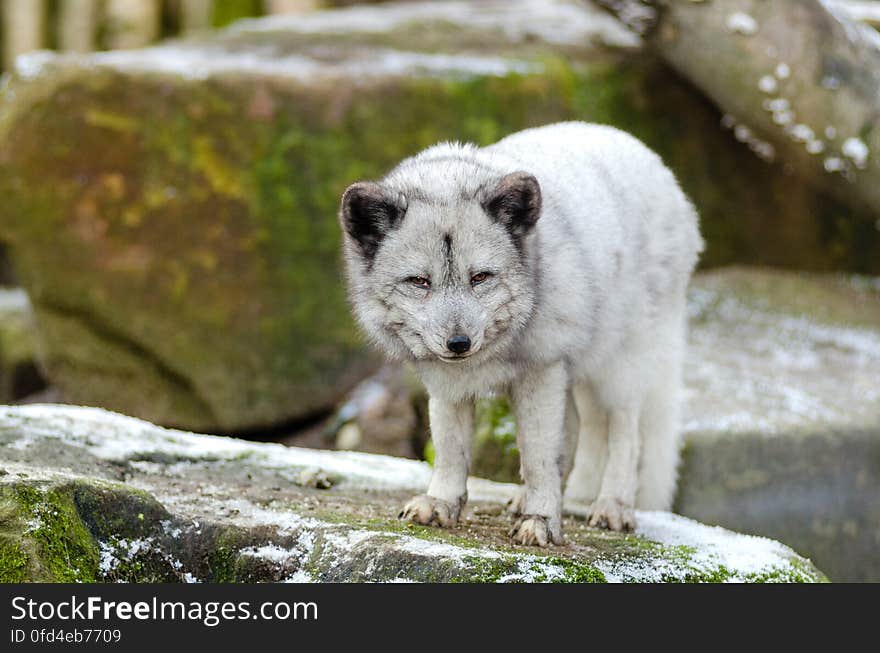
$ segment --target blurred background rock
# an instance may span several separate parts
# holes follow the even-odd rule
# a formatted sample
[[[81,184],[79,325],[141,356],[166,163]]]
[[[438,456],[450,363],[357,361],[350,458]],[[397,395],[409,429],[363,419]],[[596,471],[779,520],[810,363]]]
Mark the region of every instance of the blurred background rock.
[[[781,539],[814,559],[834,579],[880,579],[880,282],[880,216],[872,203],[880,166],[873,153],[874,119],[857,112],[880,86],[880,59],[871,36],[880,3],[719,0],[709,3],[671,2],[663,15],[648,13],[650,3],[564,1],[414,2],[325,9],[350,2],[227,0],[2,0],[0,35],[5,70],[0,117],[0,402],[56,401],[101,406],[170,426],[293,444],[431,458],[424,393],[406,369],[385,366],[361,341],[350,318],[340,278],[336,209],[341,192],[352,180],[379,176],[402,158],[442,139],[463,139],[485,144],[528,126],[573,118],[608,123],[634,133],[664,157],[698,207],[708,247],[690,297],[692,325],[686,446],[677,510],[705,521]],[[479,405],[474,473],[493,479],[517,480],[515,427],[503,399]],[[855,113],[836,109],[837,97],[850,98]],[[821,116],[837,116],[839,124],[818,123]]]

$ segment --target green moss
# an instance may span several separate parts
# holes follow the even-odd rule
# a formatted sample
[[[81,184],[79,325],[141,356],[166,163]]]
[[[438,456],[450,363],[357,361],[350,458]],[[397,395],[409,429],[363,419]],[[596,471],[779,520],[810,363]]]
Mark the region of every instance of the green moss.
[[[0,583],[20,583],[25,582],[31,579],[29,574],[30,564],[30,557],[24,549],[21,541],[17,541],[4,535],[0,535]]]
[[[172,518],[166,509],[149,493],[131,487],[108,484],[101,484],[91,481],[74,483],[72,487],[74,503],[83,521],[95,538],[102,539],[114,537],[118,539],[133,539],[147,537],[156,531],[160,526],[160,521]]]
[[[262,544],[266,541],[260,532],[252,533],[240,528],[215,525],[213,526],[203,526],[199,535],[199,541],[195,546],[206,549],[203,556],[207,566],[206,574],[209,582],[226,583],[251,582],[267,579],[256,574],[255,559],[240,554],[241,549]]]
[[[131,133],[138,131],[138,122],[130,117],[123,114],[112,113],[93,109],[84,111],[83,118],[84,122],[89,125],[123,133]]]
[[[260,0],[223,0],[223,2],[214,3],[214,7],[212,15],[212,25],[215,27],[221,27],[241,18],[257,16],[262,14],[262,5]]]
[[[816,568],[808,559],[794,557],[789,560],[790,566],[748,576],[747,582],[754,583],[825,583],[830,582],[827,576]]]
[[[18,504],[5,497],[0,500],[0,583],[12,583],[23,582],[29,579],[33,553],[31,544],[24,540],[21,534],[23,527]]]
[[[226,544],[217,544],[209,555],[208,562],[211,582],[224,583],[230,583],[236,581],[235,564],[238,554]]]
[[[0,487],[0,577],[8,581],[73,582],[121,581],[130,582],[169,582],[179,579],[169,558],[156,538],[162,531],[161,521],[172,518],[151,495],[140,490],[101,480],[92,479],[67,483],[16,483]],[[114,562],[105,572],[100,571],[99,564],[101,546]],[[137,540],[151,545],[130,547]]]
[[[604,573],[591,565],[583,564],[564,558],[548,558],[545,562],[549,563],[562,568],[563,572],[562,578],[555,578],[551,581],[557,583],[603,583],[607,582]]]
[[[4,553],[2,575],[19,574],[22,580],[54,582],[92,582],[98,578],[98,545],[77,512],[70,488],[58,487],[42,488],[23,484],[0,488],[0,499],[6,504],[2,538]]]
[[[604,573],[591,565],[555,556],[542,556],[526,560],[503,556],[498,558],[474,557],[464,558],[471,575],[462,576],[457,582],[495,583],[500,581],[511,582],[592,583],[607,583]]]

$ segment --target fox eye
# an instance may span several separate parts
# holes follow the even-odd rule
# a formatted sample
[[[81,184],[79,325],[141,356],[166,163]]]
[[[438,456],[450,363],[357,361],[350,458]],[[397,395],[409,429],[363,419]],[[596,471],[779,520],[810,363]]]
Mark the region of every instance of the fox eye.
[[[407,277],[406,282],[423,289],[428,289],[431,287],[431,283],[429,279],[425,277],[417,276]]]
[[[470,281],[472,286],[478,285],[484,282],[488,279],[493,276],[491,272],[487,272],[483,271],[473,275]]]

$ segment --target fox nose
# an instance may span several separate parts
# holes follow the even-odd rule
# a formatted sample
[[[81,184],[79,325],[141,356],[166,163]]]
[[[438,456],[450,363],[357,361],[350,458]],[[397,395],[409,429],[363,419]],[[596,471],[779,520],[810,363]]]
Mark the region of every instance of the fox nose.
[[[471,342],[468,336],[462,335],[454,335],[448,339],[447,346],[449,350],[456,354],[462,354],[468,351],[471,346]]]

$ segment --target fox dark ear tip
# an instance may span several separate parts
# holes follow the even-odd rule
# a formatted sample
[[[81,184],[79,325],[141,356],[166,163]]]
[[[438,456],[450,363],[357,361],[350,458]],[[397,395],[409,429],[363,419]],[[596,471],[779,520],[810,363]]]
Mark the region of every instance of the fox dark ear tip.
[[[357,181],[348,186],[342,194],[342,206],[348,206],[355,197],[381,197],[381,188],[375,182],[363,181]]]
[[[542,198],[540,185],[536,177],[530,173],[523,171],[516,171],[503,176],[489,192],[483,203],[483,207],[491,217],[508,228],[514,235],[521,235],[530,230],[540,217],[542,206]]]
[[[356,242],[365,259],[371,261],[385,236],[399,224],[406,210],[406,200],[402,193],[395,195],[379,183],[368,181],[361,181],[350,185],[343,193],[339,215],[343,231]]]

